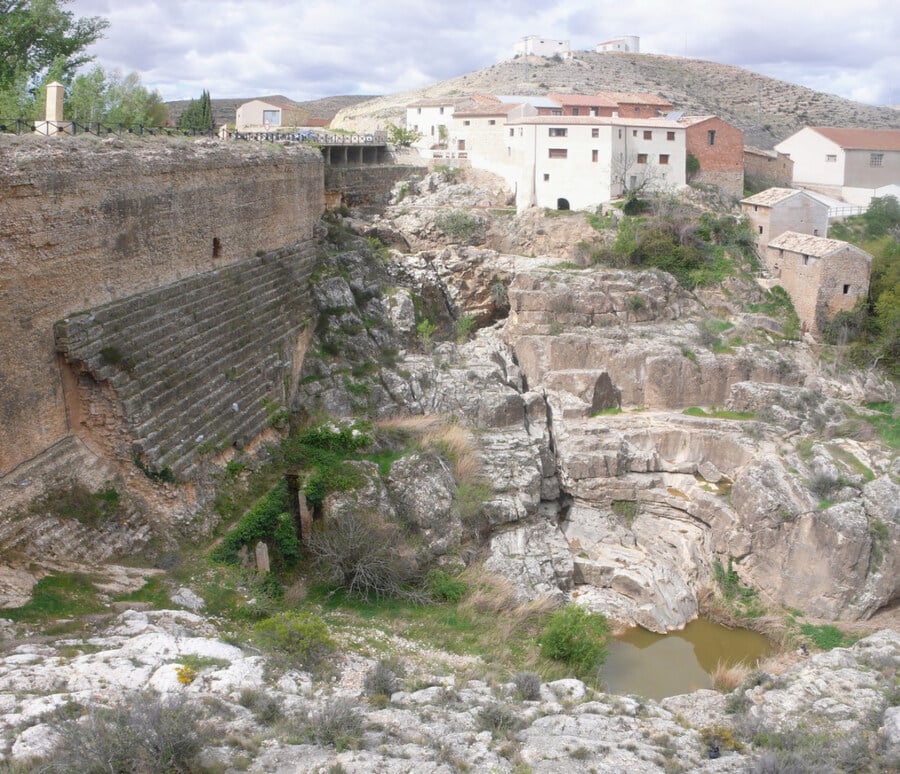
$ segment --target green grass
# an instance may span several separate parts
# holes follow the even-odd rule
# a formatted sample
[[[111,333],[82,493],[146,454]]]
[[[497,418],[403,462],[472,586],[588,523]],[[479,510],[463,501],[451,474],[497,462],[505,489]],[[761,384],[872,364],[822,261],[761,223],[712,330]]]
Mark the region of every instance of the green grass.
[[[592,413],[591,416],[594,417],[608,415],[615,415],[623,413],[620,407],[609,407],[609,408],[601,409]]]
[[[101,612],[105,609],[89,577],[79,573],[65,573],[44,577],[33,587],[32,600],[22,607],[3,610],[3,617],[16,621],[31,622],[49,621],[53,619],[74,617]]]
[[[864,464],[853,454],[847,450],[834,444],[829,444],[828,448],[833,457],[844,463],[845,466],[853,472],[863,477],[866,481],[870,481],[874,480],[875,476],[874,472]]]
[[[120,595],[116,597],[116,601],[132,601],[147,602],[151,604],[154,609],[166,609],[170,608],[172,604],[165,584],[159,576],[153,576],[145,578],[146,582],[141,588],[128,594]]]
[[[683,414],[690,416],[721,419],[740,420],[752,420],[756,418],[755,412],[741,412],[719,409],[715,407],[711,407],[709,411],[699,407],[693,406],[683,410]]]
[[[818,626],[810,624],[800,624],[801,633],[806,637],[818,648],[822,650],[830,650],[837,647],[848,647],[854,643],[858,638],[846,634],[833,625],[824,625]]]
[[[873,425],[881,440],[892,449],[900,449],[900,416],[897,416],[895,404],[887,402],[867,404],[867,407],[878,413],[874,416],[868,416],[864,418]]]

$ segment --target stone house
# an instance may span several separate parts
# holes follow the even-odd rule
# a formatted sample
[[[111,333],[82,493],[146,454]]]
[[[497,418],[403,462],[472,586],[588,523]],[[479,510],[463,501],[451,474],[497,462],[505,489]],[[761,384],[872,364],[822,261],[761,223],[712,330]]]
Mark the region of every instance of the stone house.
[[[744,150],[744,172],[745,180],[749,186],[749,181],[757,181],[768,187],[776,186],[781,187],[790,187],[793,179],[793,162],[788,155],[774,150],[767,150],[745,145]]]
[[[804,329],[814,333],[820,333],[824,324],[839,312],[852,310],[859,299],[867,297],[872,256],[853,245],[843,241],[789,231],[786,231],[769,242],[765,254],[766,263],[779,284],[788,292]]]
[[[741,207],[750,224],[753,233],[756,239],[757,251],[761,252],[771,241],[783,233],[788,231],[822,237],[827,237],[829,205],[798,189],[782,188],[771,188],[741,200]]]
[[[686,151],[699,161],[699,170],[691,181],[718,187],[737,198],[743,195],[744,177],[744,135],[740,129],[713,115],[705,116],[684,116],[678,119],[685,128]]]
[[[281,95],[261,97],[242,104],[237,108],[235,125],[238,131],[263,131],[285,127],[296,127],[305,126],[309,116],[308,112],[291,100]]]
[[[877,188],[900,182],[900,129],[870,129],[823,127],[806,127],[775,146],[776,151],[789,155],[793,162],[793,184],[839,198],[856,205],[867,206]]]
[[[406,108],[406,127],[421,134],[421,138],[412,145],[421,150],[428,150],[436,146],[446,145],[449,140],[449,130],[455,110],[462,105],[472,102],[471,98],[452,98],[447,97],[434,99],[421,99],[408,104]]]

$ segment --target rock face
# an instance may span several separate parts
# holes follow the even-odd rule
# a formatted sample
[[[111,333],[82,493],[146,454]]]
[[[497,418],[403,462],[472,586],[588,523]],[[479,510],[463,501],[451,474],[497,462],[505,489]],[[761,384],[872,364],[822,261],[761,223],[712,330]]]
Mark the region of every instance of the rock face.
[[[818,764],[817,771],[838,771],[834,766],[849,755],[885,772],[898,763],[897,715],[889,701],[890,679],[900,665],[900,634],[884,630],[848,648],[818,654],[795,665],[776,680],[765,674],[726,697],[709,690],[657,702],[597,692],[578,680],[566,679],[542,684],[533,699],[522,699],[514,684],[448,676],[455,669],[478,670],[479,662],[439,653],[424,654],[418,645],[394,637],[389,646],[406,667],[407,677],[385,702],[367,702],[364,679],[376,663],[346,650],[333,660],[330,680],[283,668],[244,648],[221,641],[215,628],[194,613],[183,611],[140,612],[130,609],[91,636],[71,636],[61,644],[16,644],[0,657],[0,756],[36,771],[51,756],[65,722],[78,722],[87,738],[101,718],[97,707],[128,706],[155,697],[178,702],[199,725],[215,732],[206,735],[199,761],[208,768],[239,766],[250,772],[326,771],[445,772],[472,770],[559,772],[581,770],[667,772],[673,759],[692,772],[742,772],[791,754],[776,747],[781,734]],[[315,723],[339,706],[351,707],[358,729],[353,746],[336,748],[321,737]],[[747,739],[738,749],[719,740]],[[268,716],[253,703],[264,695]],[[710,744],[717,744],[720,758],[710,756]],[[354,637],[342,626],[340,637]]]

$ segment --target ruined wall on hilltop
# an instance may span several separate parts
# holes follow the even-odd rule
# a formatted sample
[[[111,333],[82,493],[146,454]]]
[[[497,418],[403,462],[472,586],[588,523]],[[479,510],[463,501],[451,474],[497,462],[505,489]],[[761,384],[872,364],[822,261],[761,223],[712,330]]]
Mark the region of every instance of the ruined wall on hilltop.
[[[156,363],[195,355],[209,360],[224,339],[237,340],[249,320],[282,326],[271,334],[276,339],[287,329],[293,342],[301,329],[305,282],[312,267],[311,247],[314,227],[324,208],[323,165],[317,150],[258,148],[174,140],[130,142],[89,138],[22,139],[0,144],[0,427],[0,478],[83,427],[76,369],[104,382],[100,350],[105,347],[107,361],[129,356],[115,343],[98,344],[98,351],[73,349],[68,330],[59,330],[61,356],[54,338],[54,323],[83,311],[103,307],[113,315],[102,324],[90,313],[80,317],[82,342],[99,341],[104,337],[144,335],[140,342]],[[226,379],[248,370],[246,352],[264,353],[260,381],[247,378],[257,392],[265,382],[267,400],[285,389],[281,383],[292,344],[283,341],[270,352],[257,341],[249,350],[235,349],[234,363],[221,365]],[[259,414],[217,441],[242,438],[258,423]],[[199,335],[206,324],[226,326],[209,336]],[[258,296],[254,290],[257,281],[265,286]]]

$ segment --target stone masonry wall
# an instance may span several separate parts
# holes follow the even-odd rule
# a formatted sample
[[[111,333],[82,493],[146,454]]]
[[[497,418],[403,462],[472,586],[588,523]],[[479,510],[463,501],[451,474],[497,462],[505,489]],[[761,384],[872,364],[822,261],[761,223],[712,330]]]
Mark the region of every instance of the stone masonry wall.
[[[157,299],[161,316],[141,306],[146,292],[210,270],[221,269],[263,251],[307,242],[324,207],[323,166],[319,152],[308,149],[285,150],[161,138],[138,141],[64,137],[0,139],[0,427],[0,477],[77,430],[77,405],[67,410],[66,369],[61,368],[52,330],[55,322],[77,312],[116,302],[120,320],[128,319],[149,339],[140,348],[166,339],[179,324],[191,325],[186,306],[172,329],[165,293]],[[199,304],[214,305],[204,281],[191,286]],[[254,319],[253,304],[241,307],[236,327]],[[259,303],[288,303],[286,296],[279,302],[262,295]],[[240,272],[233,276],[245,284],[254,281]],[[180,453],[171,448],[173,464],[180,465]],[[144,438],[149,454],[154,449],[153,438]],[[277,271],[260,265],[255,271]]]
[[[388,166],[359,166],[353,167],[329,166],[325,168],[325,188],[329,206],[334,207],[343,204],[354,207],[380,206],[388,203],[392,186],[417,171],[421,171],[421,167],[397,165]]]
[[[686,131],[686,150],[698,159],[701,171],[693,178],[697,182],[718,186],[732,195],[739,197],[743,195],[744,164],[743,160],[744,138],[741,130],[718,118],[713,117],[689,126]],[[715,131],[714,145],[709,144],[709,131]]]
[[[77,400],[70,400],[69,418],[74,430],[88,439],[107,456],[127,460],[137,458],[146,469],[158,473],[167,469],[186,479],[199,455],[248,446],[288,403],[293,379],[302,358],[301,332],[307,327],[309,308],[309,277],[316,261],[313,245],[306,242],[95,308],[58,322],[55,327],[57,348],[71,368]]]

